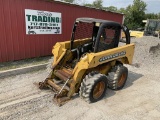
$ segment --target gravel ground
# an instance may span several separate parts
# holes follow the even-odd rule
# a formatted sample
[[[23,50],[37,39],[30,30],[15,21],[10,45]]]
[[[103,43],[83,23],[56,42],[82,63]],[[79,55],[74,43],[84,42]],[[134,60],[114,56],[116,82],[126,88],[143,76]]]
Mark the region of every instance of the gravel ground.
[[[89,104],[80,99],[76,94],[74,99],[70,101],[61,107],[54,105],[52,101],[53,96],[53,92],[51,90],[43,91],[40,90],[32,83],[37,82],[44,80],[47,75],[47,71],[40,71],[22,75],[20,75],[3,79],[0,79],[0,120],[57,120],[55,119],[64,120],[140,120],[159,120],[160,118],[160,73],[160,48],[158,44],[160,41],[159,39],[152,37],[145,37],[141,38],[132,40],[136,45],[134,60],[133,61],[133,65],[126,65],[129,70],[129,74],[128,79],[125,86],[123,90],[117,91],[107,90],[106,95],[104,99],[98,102],[91,104]]]

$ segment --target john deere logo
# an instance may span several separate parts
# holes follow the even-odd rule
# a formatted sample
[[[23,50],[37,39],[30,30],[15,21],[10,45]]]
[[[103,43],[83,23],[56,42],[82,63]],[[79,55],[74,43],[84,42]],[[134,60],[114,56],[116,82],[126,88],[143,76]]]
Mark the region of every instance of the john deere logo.
[[[123,52],[120,52],[106,56],[103,57],[99,59],[99,62],[102,62],[107,60],[112,59],[117,57],[126,55],[126,51],[121,51]]]

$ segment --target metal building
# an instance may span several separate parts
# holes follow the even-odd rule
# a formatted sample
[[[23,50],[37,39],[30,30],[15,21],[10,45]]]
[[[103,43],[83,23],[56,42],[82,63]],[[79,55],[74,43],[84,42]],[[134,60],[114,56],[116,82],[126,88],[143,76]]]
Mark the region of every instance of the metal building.
[[[123,14],[116,13],[87,7],[76,5],[60,2],[57,1],[49,2],[45,0],[0,0],[0,20],[1,18],[0,25],[0,62],[12,61],[17,60],[36,57],[43,56],[51,55],[51,50],[53,45],[58,41],[62,41],[69,40],[70,38],[73,23],[76,18],[81,17],[89,17],[109,20],[116,21],[120,23],[124,22],[123,21]],[[30,20],[31,16],[26,17],[25,11],[27,10],[31,10],[46,11],[60,13],[61,15],[61,33],[59,34],[33,34],[36,32],[32,31],[28,31],[33,35],[27,34],[26,29],[26,19]],[[34,18],[36,16],[32,16],[34,20],[42,21],[42,17]],[[50,29],[55,28],[53,27],[51,28],[47,27]],[[58,30],[58,27],[54,27]],[[33,29],[31,28],[27,27],[29,28],[27,29]],[[50,19],[47,20],[50,21]],[[54,22],[54,17],[53,20]],[[38,23],[41,24],[43,23]]]

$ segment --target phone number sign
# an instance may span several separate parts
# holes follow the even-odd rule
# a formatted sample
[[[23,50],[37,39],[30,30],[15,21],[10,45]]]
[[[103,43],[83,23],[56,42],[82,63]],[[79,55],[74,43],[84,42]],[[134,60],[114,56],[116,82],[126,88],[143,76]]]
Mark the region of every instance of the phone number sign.
[[[44,11],[37,10],[25,9],[25,13],[26,29],[26,34],[61,34],[62,32],[61,19],[62,21],[61,17],[61,13],[54,12]]]

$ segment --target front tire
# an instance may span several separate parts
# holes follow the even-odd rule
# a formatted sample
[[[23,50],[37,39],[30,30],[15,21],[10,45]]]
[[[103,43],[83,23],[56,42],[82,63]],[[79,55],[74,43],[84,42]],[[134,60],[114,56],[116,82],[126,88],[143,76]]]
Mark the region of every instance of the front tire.
[[[107,76],[104,75],[96,72],[92,72],[87,75],[86,76],[83,80],[83,82],[81,84],[79,93],[80,97],[86,101],[86,102],[91,103],[96,102],[102,99],[105,95],[105,94],[107,87]]]

